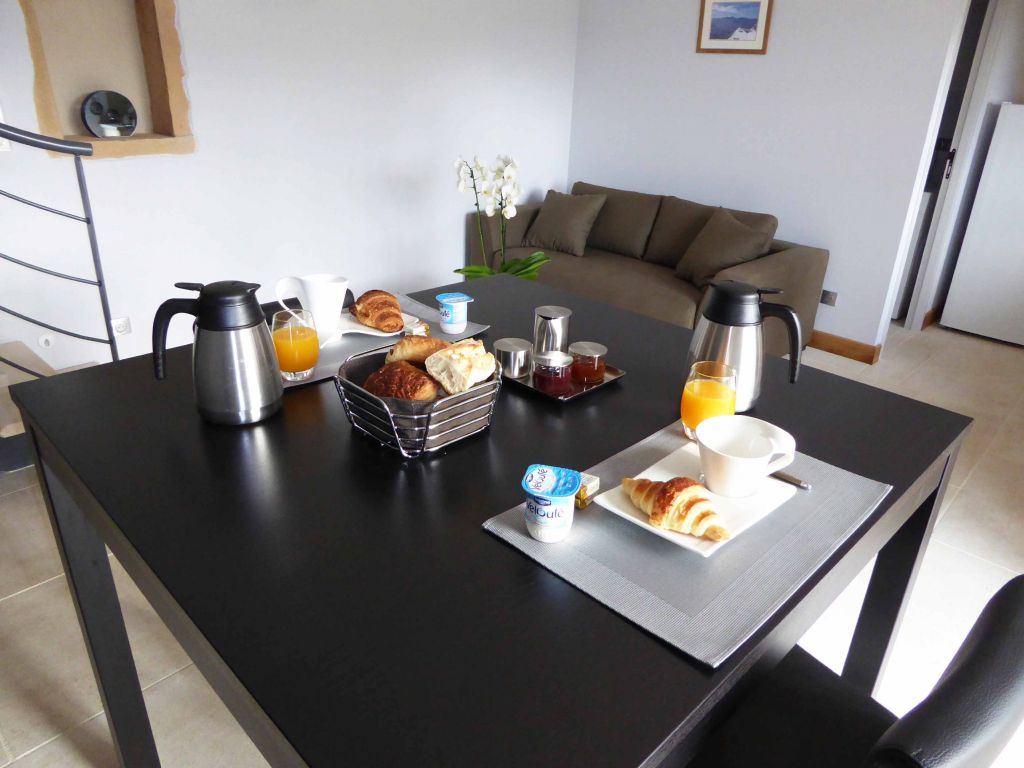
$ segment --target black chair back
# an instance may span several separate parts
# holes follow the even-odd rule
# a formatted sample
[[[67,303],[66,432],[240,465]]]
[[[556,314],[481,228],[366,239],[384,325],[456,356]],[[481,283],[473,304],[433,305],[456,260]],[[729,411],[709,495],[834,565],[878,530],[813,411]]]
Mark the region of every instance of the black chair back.
[[[1024,575],[1011,579],[989,602],[934,689],[920,704],[891,726],[873,748],[868,764],[872,768],[981,768],[992,764],[1024,718],[1024,579]]]

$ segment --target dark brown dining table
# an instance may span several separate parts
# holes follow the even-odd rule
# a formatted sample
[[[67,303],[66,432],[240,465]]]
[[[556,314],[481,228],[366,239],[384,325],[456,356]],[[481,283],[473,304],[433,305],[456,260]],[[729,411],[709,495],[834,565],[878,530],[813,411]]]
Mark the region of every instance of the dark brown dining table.
[[[809,367],[790,385],[784,359],[767,359],[762,396],[751,413],[791,432],[801,452],[894,487],[883,502],[749,639],[719,667],[711,669],[635,626],[480,528],[485,520],[523,501],[520,479],[531,462],[585,470],[677,420],[690,330],[535,283],[500,276],[411,294],[429,305],[436,293],[456,288],[472,294],[471,320],[491,325],[483,340],[532,336],[533,307],[555,303],[572,308],[571,337],[605,343],[609,362],[628,372],[620,381],[564,404],[516,386],[503,386],[490,429],[421,459],[405,460],[350,427],[332,379],[288,390],[280,413],[251,427],[217,427],[200,419],[192,396],[189,346],[169,352],[166,381],[155,381],[149,354],[15,386],[12,390],[35,448],[40,481],[121,765],[142,768],[159,763],[104,544],[108,546],[272,766],[684,766],[705,735],[786,653],[864,567],[877,556],[842,676],[866,692],[875,688],[892,646],[969,418]]]

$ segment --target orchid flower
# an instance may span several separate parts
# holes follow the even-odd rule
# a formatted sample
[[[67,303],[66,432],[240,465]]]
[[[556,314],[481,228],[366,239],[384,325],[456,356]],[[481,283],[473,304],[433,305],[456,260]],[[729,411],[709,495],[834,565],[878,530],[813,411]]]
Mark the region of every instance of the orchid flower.
[[[506,242],[506,222],[517,215],[517,206],[524,192],[518,183],[519,163],[510,155],[498,155],[490,169],[477,156],[473,157],[472,163],[460,157],[454,162],[457,173],[457,188],[461,192],[471,189],[474,193],[481,250],[486,255],[486,248],[481,216],[493,217],[499,215],[500,250],[502,271],[518,267],[523,260],[517,259],[507,262],[505,258]],[[535,277],[535,270],[549,258],[538,252],[530,258],[542,257],[541,263],[527,260],[526,266],[532,267]],[[490,266],[480,268],[488,274],[495,274]]]

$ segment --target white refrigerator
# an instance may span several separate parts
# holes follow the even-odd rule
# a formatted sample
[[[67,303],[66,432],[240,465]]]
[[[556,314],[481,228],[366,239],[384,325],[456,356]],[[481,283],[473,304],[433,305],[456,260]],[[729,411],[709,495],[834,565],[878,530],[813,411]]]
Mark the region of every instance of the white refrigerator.
[[[947,299],[941,318],[942,325],[1017,344],[1024,345],[1024,105],[1005,103],[1001,107]]]

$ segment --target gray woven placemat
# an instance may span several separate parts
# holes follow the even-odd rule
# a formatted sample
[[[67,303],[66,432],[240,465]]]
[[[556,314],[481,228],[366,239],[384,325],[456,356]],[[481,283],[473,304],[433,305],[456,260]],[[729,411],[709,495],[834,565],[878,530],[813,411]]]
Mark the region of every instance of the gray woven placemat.
[[[619,614],[698,660],[716,668],[774,613],[884,499],[891,487],[799,453],[787,471],[813,484],[812,491],[802,491],[707,559],[662,539],[594,504],[577,512],[569,538],[558,544],[545,544],[532,539],[526,530],[522,504],[488,520],[483,527]],[[685,438],[678,422],[586,471],[600,477],[602,490],[617,486],[623,477],[635,475],[680,447]]]

